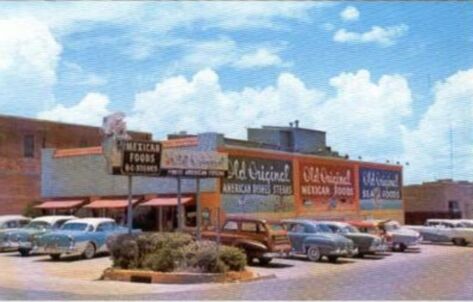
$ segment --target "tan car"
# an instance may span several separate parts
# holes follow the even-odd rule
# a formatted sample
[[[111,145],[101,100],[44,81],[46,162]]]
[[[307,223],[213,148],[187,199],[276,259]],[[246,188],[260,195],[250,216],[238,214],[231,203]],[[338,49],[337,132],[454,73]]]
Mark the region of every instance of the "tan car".
[[[228,217],[220,230],[220,242],[225,245],[238,247],[245,251],[249,263],[251,264],[257,258],[260,264],[265,265],[271,262],[272,258],[282,255],[286,255],[290,252],[291,248],[290,242],[287,233],[279,223],[268,221],[264,219],[240,217]],[[202,232],[202,238],[215,241],[218,235],[216,230],[211,231],[206,231]]]

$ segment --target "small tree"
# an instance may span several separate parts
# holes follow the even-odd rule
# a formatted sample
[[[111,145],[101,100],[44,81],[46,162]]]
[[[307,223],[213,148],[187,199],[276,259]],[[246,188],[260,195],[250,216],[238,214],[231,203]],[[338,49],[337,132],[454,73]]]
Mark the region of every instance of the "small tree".
[[[31,217],[34,218],[42,215],[42,211],[39,209],[35,208],[36,205],[40,204],[40,201],[29,201],[23,210],[22,214],[27,217]]]

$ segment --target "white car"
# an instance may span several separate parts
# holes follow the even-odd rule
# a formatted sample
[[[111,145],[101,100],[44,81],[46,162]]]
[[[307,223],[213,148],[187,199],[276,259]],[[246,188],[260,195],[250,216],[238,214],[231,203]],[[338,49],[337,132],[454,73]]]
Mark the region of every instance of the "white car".
[[[456,219],[428,219],[424,226],[405,226],[420,233],[425,241],[436,242],[453,242],[455,245],[464,246],[468,245],[469,243],[473,243],[473,228],[468,228],[466,224],[460,220]]]

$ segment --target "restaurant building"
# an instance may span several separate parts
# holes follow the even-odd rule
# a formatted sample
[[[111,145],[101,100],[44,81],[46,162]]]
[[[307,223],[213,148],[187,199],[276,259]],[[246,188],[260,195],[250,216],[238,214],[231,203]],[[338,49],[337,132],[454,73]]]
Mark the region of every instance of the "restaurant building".
[[[228,154],[229,162],[228,176],[220,179],[214,178],[202,179],[200,185],[203,224],[215,224],[218,211],[222,216],[233,214],[278,219],[293,217],[346,220],[368,218],[391,218],[403,222],[404,216],[402,198],[402,166],[381,164],[349,160],[346,156],[341,156],[326,146],[325,132],[300,128],[297,122],[288,127],[275,127],[249,128],[247,140],[236,140],[217,133],[204,133],[196,135],[174,135],[163,141],[163,149],[172,149],[222,152]],[[42,190],[43,199],[50,201],[73,200],[84,203],[83,214],[106,215],[118,218],[123,217],[126,205],[127,187],[127,177],[107,175],[105,160],[100,146],[95,148],[66,150],[56,149],[43,149]],[[133,177],[133,196],[135,200],[135,219],[144,223],[152,221],[150,228],[156,228],[161,223],[165,229],[175,228],[177,180],[171,177]],[[182,179],[182,193],[188,225],[195,222],[196,179]],[[158,208],[164,209],[164,213],[159,214]]]
[[[41,148],[80,148],[100,145],[102,138],[99,127],[85,126],[19,117],[0,115],[0,215],[9,214],[21,214],[29,202],[41,201]],[[151,134],[132,132],[134,137],[146,140],[151,140]]]
[[[406,217],[406,223],[413,224],[424,224],[426,219],[433,218],[454,218],[473,219],[473,183],[466,181],[454,181],[450,179],[445,179],[432,182],[425,182],[421,184],[411,185],[404,187],[404,193]]]

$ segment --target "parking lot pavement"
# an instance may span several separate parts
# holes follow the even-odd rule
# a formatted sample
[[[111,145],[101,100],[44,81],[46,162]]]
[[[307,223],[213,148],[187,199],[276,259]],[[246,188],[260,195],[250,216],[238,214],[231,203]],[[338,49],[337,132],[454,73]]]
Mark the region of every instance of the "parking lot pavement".
[[[45,300],[74,299],[138,300],[159,299],[169,300],[224,299],[278,300],[309,299],[352,299],[473,299],[473,247],[459,247],[448,245],[422,245],[420,250],[410,250],[405,253],[389,253],[379,256],[368,256],[363,259],[355,258],[347,259],[342,257],[336,265],[328,262],[312,263],[303,258],[293,259],[277,259],[267,267],[250,267],[263,275],[274,274],[277,278],[238,284],[212,284],[178,285],[141,284],[98,280],[103,270],[111,265],[108,257],[102,257],[89,260],[79,260],[73,259],[54,262],[45,256],[36,256],[23,258],[14,253],[0,253],[0,265],[2,272],[0,283],[0,299],[41,299]]]

